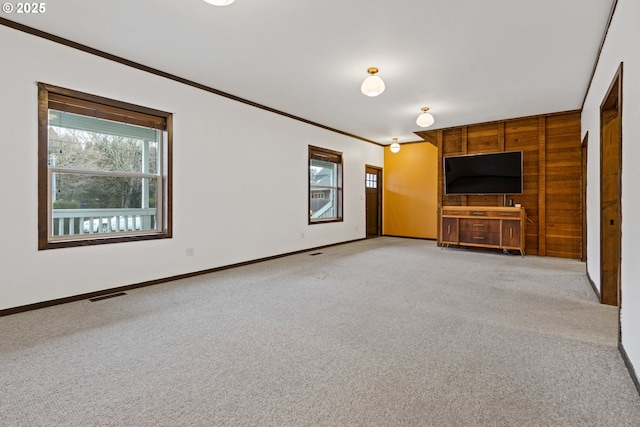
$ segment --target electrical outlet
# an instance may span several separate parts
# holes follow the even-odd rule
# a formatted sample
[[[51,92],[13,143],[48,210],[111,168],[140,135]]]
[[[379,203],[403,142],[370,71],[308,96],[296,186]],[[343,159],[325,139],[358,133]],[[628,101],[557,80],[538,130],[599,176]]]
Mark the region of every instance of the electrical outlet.
[[[186,255],[187,257],[191,257],[194,256],[194,248],[186,248]]]
[[[305,233],[303,232],[300,233],[300,238],[303,239],[304,239],[305,235]]]

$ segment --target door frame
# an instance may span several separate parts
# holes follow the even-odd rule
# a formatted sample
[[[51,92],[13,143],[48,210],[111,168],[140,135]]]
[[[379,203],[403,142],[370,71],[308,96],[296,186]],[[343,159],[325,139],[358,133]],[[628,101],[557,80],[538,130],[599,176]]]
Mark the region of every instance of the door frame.
[[[582,142],[581,151],[581,204],[582,226],[581,259],[582,262],[587,262],[587,219],[587,182],[588,160],[588,146],[589,132],[587,131]]]

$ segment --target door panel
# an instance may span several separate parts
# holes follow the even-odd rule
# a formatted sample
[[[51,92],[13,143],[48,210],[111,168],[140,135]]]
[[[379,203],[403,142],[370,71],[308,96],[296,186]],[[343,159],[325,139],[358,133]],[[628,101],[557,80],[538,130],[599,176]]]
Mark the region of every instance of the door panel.
[[[618,293],[620,258],[620,166],[621,162],[620,155],[619,115],[616,109],[603,111],[602,116],[601,171],[601,295],[602,303],[610,305],[618,305]]]

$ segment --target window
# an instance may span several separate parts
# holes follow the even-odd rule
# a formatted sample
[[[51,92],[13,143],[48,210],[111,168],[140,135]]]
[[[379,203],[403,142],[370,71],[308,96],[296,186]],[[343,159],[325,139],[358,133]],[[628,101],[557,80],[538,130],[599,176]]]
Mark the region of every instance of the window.
[[[131,241],[171,237],[171,114],[58,87],[39,83],[39,120],[38,203],[39,249]]]
[[[313,223],[337,221],[342,221],[342,153],[311,146],[309,146],[309,224]]]
[[[366,188],[377,188],[378,185],[377,180],[378,176],[376,175],[378,174],[366,173],[366,181],[365,179]]]

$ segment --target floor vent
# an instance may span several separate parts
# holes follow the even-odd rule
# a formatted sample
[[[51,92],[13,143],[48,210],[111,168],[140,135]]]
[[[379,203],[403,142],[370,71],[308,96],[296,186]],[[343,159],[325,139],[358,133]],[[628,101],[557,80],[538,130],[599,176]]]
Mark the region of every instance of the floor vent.
[[[315,256],[320,255],[323,253],[321,252],[317,252],[315,253],[311,253],[310,256]]]
[[[94,302],[102,300],[116,297],[126,295],[126,293],[124,292],[121,292],[117,293],[101,296],[93,298],[90,298],[89,301]]]

